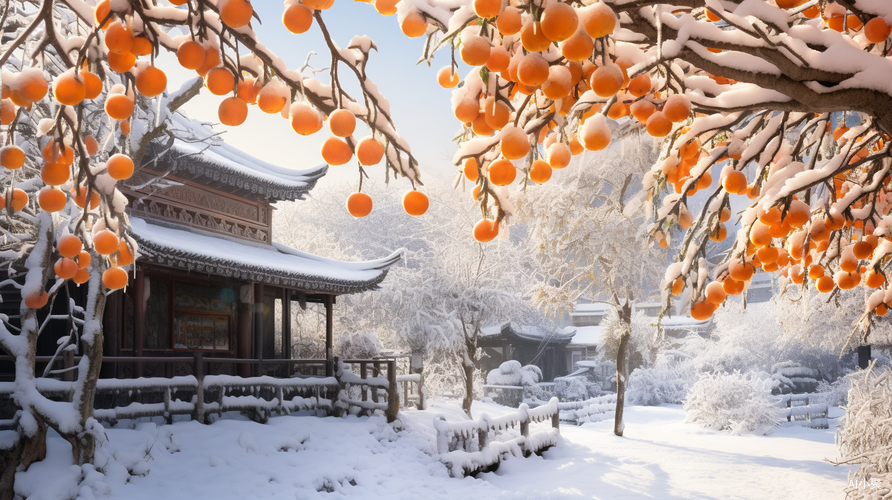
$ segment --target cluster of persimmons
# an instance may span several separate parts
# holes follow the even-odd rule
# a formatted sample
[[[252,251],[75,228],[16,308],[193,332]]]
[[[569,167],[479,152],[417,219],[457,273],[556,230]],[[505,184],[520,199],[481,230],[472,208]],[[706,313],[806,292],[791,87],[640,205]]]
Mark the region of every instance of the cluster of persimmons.
[[[607,119],[637,122],[651,136],[673,141],[689,131],[693,118],[700,116],[686,96],[670,86],[658,67],[629,76],[633,62],[610,49],[620,20],[608,3],[574,4],[557,1],[504,3],[497,0],[472,0],[477,18],[457,33],[449,47],[468,65],[481,69],[461,78],[454,63],[438,71],[439,85],[453,89],[453,112],[464,128],[464,138],[494,137],[498,141],[489,149],[464,157],[459,167],[468,180],[477,184],[472,193],[476,201],[489,186],[508,186],[517,180],[519,170],[532,183],[548,182],[554,169],[564,169],[580,152],[602,150],[612,141]],[[743,258],[735,258],[693,297],[691,314],[698,319],[708,318],[728,295],[742,294],[756,271],[778,272],[797,285],[809,279],[820,292],[852,288],[860,284],[875,288],[885,286],[884,273],[868,264],[881,239],[871,234],[875,226],[840,214],[826,213],[794,197],[759,214],[758,221],[745,227],[748,243]],[[728,140],[721,140],[713,133],[681,143],[677,141],[671,151],[677,161],[664,163],[661,185],[685,197],[716,185],[709,169],[692,182],[691,170],[715,148],[724,146],[728,153],[713,163],[725,165],[719,183],[726,193],[757,199],[764,179],[747,180],[746,165],[737,163],[745,144],[730,152]],[[867,44],[886,44],[891,28],[882,17],[860,18],[838,4],[822,2],[798,13],[810,20],[821,16],[823,29],[863,36]],[[412,8],[401,20],[402,32],[413,38],[429,33],[437,21]],[[499,217],[485,213],[474,229],[475,238],[484,243],[498,236]],[[725,223],[733,216],[726,203],[708,237],[717,242],[729,235]],[[722,18],[706,7],[693,11],[702,21],[723,24]],[[882,140],[857,149],[853,163],[882,148]],[[863,174],[859,169],[837,177],[835,197],[842,196],[846,189],[843,180]],[[683,231],[689,229],[694,218],[686,209],[676,218]],[[798,9],[806,0],[773,0],[781,9]],[[684,277],[667,284],[677,296],[686,288]],[[719,85],[734,85],[736,81],[704,72]],[[842,125],[833,131],[836,141],[848,130]],[[880,305],[875,313],[885,315],[887,305]],[[666,238],[656,238],[663,247],[669,246]],[[517,168],[515,161],[524,159],[526,165]],[[710,53],[723,50],[709,47]]]
[[[113,130],[125,136],[129,134],[138,94],[150,99],[161,94],[167,89],[167,74],[156,65],[154,56],[162,47],[143,20],[136,19],[129,7],[106,0],[100,0],[94,8],[94,36],[102,43],[101,58],[79,57],[79,63],[57,75],[34,66],[17,72],[4,71],[0,109],[0,123],[5,129],[5,145],[0,148],[0,164],[12,179],[25,180],[26,163],[38,170],[44,186],[33,200],[13,182],[0,194],[0,205],[12,214],[29,207],[51,213],[66,210],[70,200],[82,210],[99,210],[103,197],[79,170],[83,159],[105,163],[102,171],[116,181],[129,179],[134,172],[134,162],[126,154],[104,151],[95,137],[87,134],[78,137],[61,132],[60,119],[50,128],[49,139],[42,148],[42,158],[27,159],[26,150],[13,141],[18,114],[30,112],[34,104],[45,99],[54,101],[56,106],[74,107],[84,105],[104,109]],[[321,130],[326,119],[332,134],[322,145],[322,156],[330,165],[343,165],[355,156],[360,165],[377,165],[385,156],[385,146],[371,135],[356,141],[352,137],[358,119],[348,109],[337,109],[328,117],[307,102],[291,103],[294,91],[275,76],[255,77],[248,73],[234,71],[232,63],[221,56],[220,45],[200,36],[201,30],[191,36],[177,38],[176,54],[179,64],[203,77],[205,86],[210,93],[225,97],[219,106],[218,114],[221,124],[237,126],[245,122],[250,104],[267,113],[281,113],[299,135],[311,135]],[[122,267],[133,263],[136,248],[129,246],[127,241],[98,221],[83,235],[64,234],[55,241],[58,257],[54,269],[57,276],[81,284],[90,278],[91,250],[107,260],[107,268],[102,274],[102,282],[108,289],[121,289],[128,283],[128,274]],[[281,21],[294,34],[306,32],[312,26],[314,11],[331,7],[333,0],[288,0]],[[255,12],[249,0],[219,0],[215,5],[224,27],[238,29],[249,24]],[[404,195],[403,204],[407,214],[418,216],[426,213],[429,203],[427,195],[412,189]],[[363,217],[372,210],[372,199],[359,191],[347,199],[347,210],[356,217]],[[25,298],[30,307],[44,307],[48,294],[42,291]],[[120,75],[117,82],[100,78],[110,71]],[[176,6],[186,5],[188,0],[170,0]]]

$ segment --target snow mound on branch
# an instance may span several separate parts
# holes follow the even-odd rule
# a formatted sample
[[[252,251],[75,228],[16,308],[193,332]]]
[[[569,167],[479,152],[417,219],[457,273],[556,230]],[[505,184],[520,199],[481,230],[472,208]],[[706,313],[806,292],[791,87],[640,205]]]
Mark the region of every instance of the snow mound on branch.
[[[522,366],[519,361],[513,360],[509,360],[501,364],[498,369],[490,371],[486,378],[487,384],[494,385],[519,386],[529,386],[534,385],[542,380],[542,373],[538,366],[534,365],[528,365]]]

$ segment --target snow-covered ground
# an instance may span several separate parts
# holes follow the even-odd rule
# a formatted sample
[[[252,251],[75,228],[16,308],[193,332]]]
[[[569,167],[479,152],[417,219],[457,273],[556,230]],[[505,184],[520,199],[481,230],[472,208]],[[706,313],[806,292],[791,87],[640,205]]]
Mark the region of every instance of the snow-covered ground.
[[[495,472],[464,479],[452,479],[435,457],[433,417],[443,413],[450,421],[463,418],[456,401],[436,401],[428,411],[404,411],[402,431],[396,432],[381,418],[321,418],[309,416],[279,416],[262,425],[234,416],[207,426],[187,421],[162,426],[147,422],[107,429],[108,441],[100,452],[100,463],[108,457],[104,476],[89,470],[79,491],[74,484],[84,472],[72,465],[68,445],[54,433],[49,439],[48,458],[17,477],[18,489],[30,499],[106,498],[118,500],[212,500],[342,498],[432,499],[439,498],[507,499],[620,498],[822,499],[842,497],[848,468],[835,468],[823,459],[836,457],[833,431],[781,426],[772,436],[733,436],[684,423],[684,411],[678,406],[626,408],[626,437],[612,436],[612,421],[561,428],[563,442],[540,457],[510,458]],[[490,403],[475,403],[475,413],[501,414],[512,410]]]

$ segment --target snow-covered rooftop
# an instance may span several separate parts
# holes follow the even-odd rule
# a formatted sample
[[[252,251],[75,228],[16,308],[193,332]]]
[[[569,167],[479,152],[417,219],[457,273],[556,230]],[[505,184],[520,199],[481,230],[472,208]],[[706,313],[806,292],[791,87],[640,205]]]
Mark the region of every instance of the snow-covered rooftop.
[[[481,334],[485,337],[494,337],[502,334],[515,336],[521,339],[530,340],[540,342],[545,339],[551,342],[568,342],[572,337],[574,332],[561,329],[552,329],[546,328],[536,325],[524,325],[511,322],[507,322],[502,324],[492,325],[481,328]]]
[[[581,326],[577,327],[566,327],[564,331],[576,331],[571,342],[571,345],[587,346],[598,346],[601,342],[601,334],[599,326]]]
[[[163,166],[143,165],[154,170],[162,167],[174,175],[205,179],[209,184],[218,183],[236,190],[236,194],[258,197],[272,201],[301,199],[314,187],[317,180],[326,174],[329,165],[324,164],[308,169],[295,169],[274,165],[254,157],[227,144],[215,136],[213,131],[205,124],[178,113],[171,116],[177,127],[188,131],[186,136],[195,137],[194,142],[176,138],[168,150],[172,154]],[[167,144],[158,141],[152,145],[154,154],[147,155],[147,159],[152,160],[156,155],[167,152]]]
[[[266,245],[227,238],[193,229],[187,231],[153,223],[135,217],[130,219],[130,233],[139,244],[140,258],[160,265],[243,280],[291,287],[309,292],[334,293],[339,294],[360,292],[376,288],[386,275],[389,267],[401,258],[401,250],[379,260],[362,262],[344,262],[317,256],[278,244]]]
[[[660,320],[661,328],[673,330],[683,330],[687,329],[694,330],[699,330],[707,328],[712,324],[712,319],[702,320],[696,320],[689,316],[685,315],[675,315],[671,316],[665,316]]]

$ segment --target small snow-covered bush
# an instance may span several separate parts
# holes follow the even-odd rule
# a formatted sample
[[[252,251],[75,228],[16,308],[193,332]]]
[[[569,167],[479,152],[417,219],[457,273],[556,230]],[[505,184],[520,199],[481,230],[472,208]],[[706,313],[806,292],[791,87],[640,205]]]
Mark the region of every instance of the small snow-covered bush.
[[[641,405],[654,406],[666,403],[679,404],[683,402],[687,394],[690,383],[684,367],[674,364],[635,369],[629,376],[629,387],[626,394],[626,403],[633,405]]]
[[[345,333],[340,338],[338,350],[344,358],[359,359],[368,359],[378,354],[383,348],[379,339],[377,333],[368,331],[360,331],[352,333]]]
[[[892,371],[888,368],[878,369],[873,365],[870,369],[857,372],[849,376],[851,384],[845,415],[841,419],[836,439],[842,458],[841,462],[859,464],[860,468],[849,474],[849,486],[846,490],[847,498],[860,499],[887,498],[892,491]],[[860,487],[866,484],[872,485],[866,488]]]
[[[702,373],[697,382],[692,386],[683,407],[687,413],[687,421],[699,424],[717,430],[727,430],[734,434],[750,433],[769,434],[780,422],[780,408],[775,406],[775,401],[771,394],[772,383],[753,371],[745,375],[739,372],[729,373]]]
[[[521,366],[520,362],[515,360],[510,360],[504,362],[496,369],[490,371],[486,378],[486,383],[490,385],[521,386],[527,386],[534,385],[540,382],[542,378],[542,373],[538,366],[534,365],[529,365]]]
[[[555,380],[554,392],[560,401],[581,401],[589,398],[589,393],[586,380],[582,377],[560,377]]]
[[[816,390],[817,394],[817,398],[831,406],[841,407],[848,404],[848,396],[851,385],[849,377],[842,377],[831,383],[822,380],[818,385]]]

